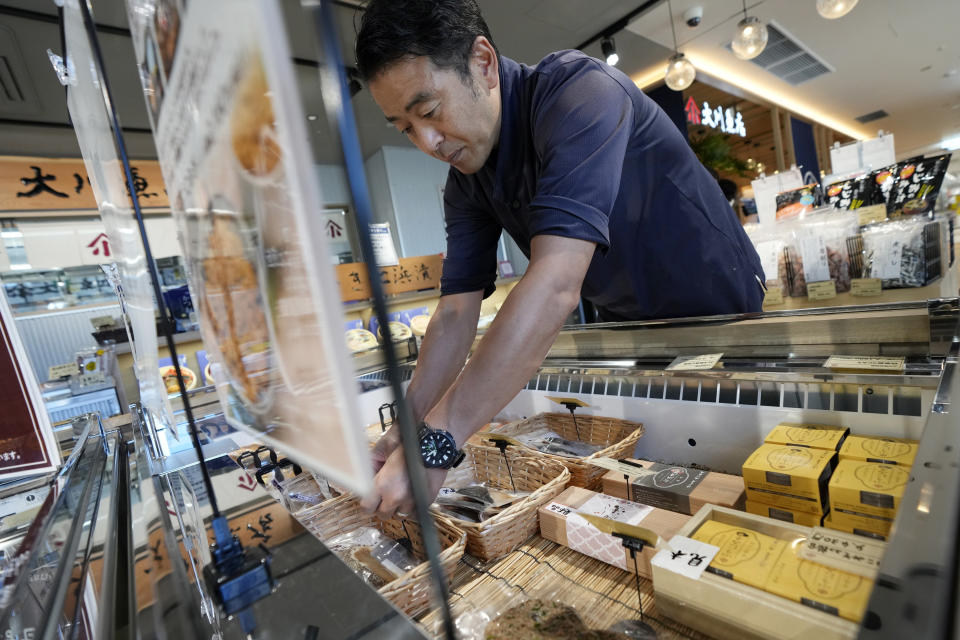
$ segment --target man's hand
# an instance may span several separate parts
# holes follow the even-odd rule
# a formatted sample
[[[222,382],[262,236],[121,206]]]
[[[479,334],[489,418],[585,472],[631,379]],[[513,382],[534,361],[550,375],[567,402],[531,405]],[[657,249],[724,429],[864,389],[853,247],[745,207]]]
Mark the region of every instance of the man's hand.
[[[379,468],[374,481],[374,489],[361,502],[361,507],[369,512],[375,512],[380,518],[392,518],[398,514],[411,515],[414,510],[414,502],[406,470],[402,448],[395,445],[393,450]],[[447,469],[425,469],[427,479],[428,499],[432,502],[442,486],[447,474]],[[376,452],[373,465],[377,466]]]
[[[399,425],[395,423],[379,439],[372,450],[371,457],[374,474],[378,473],[383,466],[390,455],[399,448],[400,442]]]

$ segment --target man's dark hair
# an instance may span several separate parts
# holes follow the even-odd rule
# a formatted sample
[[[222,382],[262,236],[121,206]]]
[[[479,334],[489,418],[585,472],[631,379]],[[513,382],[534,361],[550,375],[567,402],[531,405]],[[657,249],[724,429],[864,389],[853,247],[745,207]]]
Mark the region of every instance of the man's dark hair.
[[[407,56],[427,56],[439,68],[454,69],[465,79],[470,77],[469,60],[476,37],[482,35],[494,43],[476,0],[370,0],[362,17],[356,44],[357,67],[365,80],[371,79],[390,65]]]

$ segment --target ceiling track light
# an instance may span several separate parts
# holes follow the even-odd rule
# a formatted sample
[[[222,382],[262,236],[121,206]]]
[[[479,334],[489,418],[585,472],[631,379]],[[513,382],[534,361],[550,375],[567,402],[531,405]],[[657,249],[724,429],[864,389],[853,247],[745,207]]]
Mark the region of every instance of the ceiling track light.
[[[817,0],[816,5],[817,12],[824,18],[829,19],[837,19],[842,17],[849,13],[857,4],[859,0]]]
[[[674,49],[674,54],[669,60],[664,79],[666,84],[671,90],[678,91],[682,91],[688,88],[692,83],[696,76],[696,70],[690,61],[685,58],[684,54],[678,51],[674,21],[671,2],[667,0],[671,29],[673,37]]]
[[[743,10],[744,18],[738,23],[736,33],[731,44],[731,48],[736,56],[743,60],[750,60],[760,55],[768,43],[768,29],[758,18],[747,16],[746,0],[743,0]]]
[[[611,66],[616,66],[619,61],[619,56],[616,49],[616,45],[613,36],[604,36],[601,41],[601,46],[602,54],[607,64]]]

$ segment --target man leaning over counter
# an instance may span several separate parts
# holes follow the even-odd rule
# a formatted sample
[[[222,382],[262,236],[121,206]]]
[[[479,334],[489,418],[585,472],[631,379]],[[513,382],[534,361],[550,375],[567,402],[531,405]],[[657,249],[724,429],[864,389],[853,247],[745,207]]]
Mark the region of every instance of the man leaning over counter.
[[[594,303],[601,319],[609,321],[677,317],[761,311],[764,279],[759,258],[717,184],[669,117],[622,72],[576,50],[551,53],[533,67],[500,55],[475,0],[373,0],[366,6],[356,44],[357,64],[384,116],[423,152],[450,164],[444,197],[447,250],[441,285],[442,297],[428,327],[407,398],[416,421],[431,495],[436,495],[449,469],[462,460],[461,445],[507,404],[534,374],[581,296]],[[362,506],[385,517],[413,510],[397,428],[393,427],[374,448],[375,487]],[[511,292],[468,363],[464,366],[476,333],[482,300],[493,292],[497,271],[497,246],[502,230],[507,230],[530,261],[527,271]]]

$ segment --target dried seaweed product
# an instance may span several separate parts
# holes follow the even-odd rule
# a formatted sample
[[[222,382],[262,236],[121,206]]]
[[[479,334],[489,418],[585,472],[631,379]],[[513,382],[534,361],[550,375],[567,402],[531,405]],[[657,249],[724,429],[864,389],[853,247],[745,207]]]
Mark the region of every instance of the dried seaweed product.
[[[856,213],[840,212],[810,214],[790,227],[794,237],[794,244],[800,256],[804,278],[806,283],[833,280],[838,293],[850,291],[850,263],[846,240],[856,235],[858,226]]]
[[[489,622],[484,632],[484,637],[488,640],[541,640],[564,639],[575,640],[589,631],[584,623],[574,609],[557,602],[549,602],[538,599],[530,599],[505,611]]]
[[[414,569],[419,563],[408,550],[399,543],[387,537],[378,530],[371,527],[363,527],[334,537],[326,541],[328,548],[335,553],[356,573],[366,582],[376,589]]]

